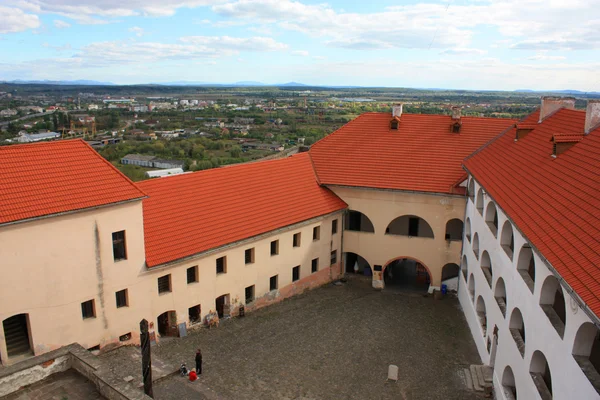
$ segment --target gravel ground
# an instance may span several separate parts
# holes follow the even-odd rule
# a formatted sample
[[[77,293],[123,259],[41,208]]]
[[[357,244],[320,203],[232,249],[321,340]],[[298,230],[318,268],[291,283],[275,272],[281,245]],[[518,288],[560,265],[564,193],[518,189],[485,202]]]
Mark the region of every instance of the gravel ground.
[[[204,357],[203,376],[193,385],[175,374],[155,383],[156,399],[300,399],[479,399],[479,394],[467,391],[459,374],[463,368],[480,362],[474,343],[456,298],[451,296],[438,300],[418,294],[390,290],[374,291],[367,280],[355,278],[340,286],[329,285],[221,324],[216,330],[201,329],[184,338],[162,342],[152,348],[153,356],[167,365],[179,366],[183,360],[190,367],[194,365],[195,348],[202,347]],[[399,366],[399,382],[386,384],[387,369],[390,364]],[[112,364],[121,374],[117,350],[110,356]],[[131,374],[137,378],[139,365]]]

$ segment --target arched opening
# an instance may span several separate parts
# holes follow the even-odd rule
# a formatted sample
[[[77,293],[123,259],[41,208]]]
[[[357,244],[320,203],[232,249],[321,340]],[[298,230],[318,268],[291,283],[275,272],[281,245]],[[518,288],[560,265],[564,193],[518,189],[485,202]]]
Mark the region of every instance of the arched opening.
[[[561,338],[564,336],[564,332],[566,320],[566,307],[563,292],[559,282],[554,276],[548,276],[544,282],[541,290],[540,299],[540,305],[552,325],[557,331]]]
[[[493,272],[491,260],[488,252],[487,251],[483,251],[481,258],[481,268],[486,279],[491,289],[491,285],[493,278]]]
[[[470,243],[471,240],[471,223],[469,218],[467,218],[465,226],[465,236]]]
[[[475,233],[473,239],[472,247],[474,255],[475,255],[476,259],[479,259],[479,240],[478,233]]]
[[[8,318],[3,321],[3,326],[4,336],[8,358],[19,356],[32,353],[29,331],[29,319],[28,314],[19,314]]]
[[[483,191],[481,188],[477,191],[476,204],[476,208],[480,215],[483,215],[484,199]]]
[[[442,269],[442,284],[446,284],[447,290],[457,291],[458,287],[458,277],[460,272],[460,268],[457,264],[453,263],[449,263],[444,265]]]
[[[474,302],[475,286],[475,284],[473,274],[470,274],[468,284],[468,289],[470,297],[472,302]]]
[[[545,356],[538,350],[533,353],[530,368],[530,374],[537,389],[540,395],[543,400],[552,399],[552,382],[550,370]]]
[[[507,400],[517,400],[517,394],[515,380],[513,372],[510,366],[506,366],[503,373],[502,378],[502,384],[504,393]]]
[[[427,292],[431,281],[431,277],[429,271],[423,264],[416,260],[409,258],[400,258],[392,261],[387,264],[384,269],[384,280],[386,287],[393,287],[398,289],[422,292]]]
[[[484,338],[486,336],[487,328],[487,316],[485,303],[482,297],[483,296],[479,296],[477,300],[476,306],[476,310]]]
[[[465,281],[467,280],[468,268],[468,264],[466,255],[463,255],[463,257],[461,263],[461,270],[463,274]]]
[[[470,179],[468,184],[467,191],[468,196],[471,201],[474,201],[475,195],[474,187],[475,187],[474,183],[474,179]]]
[[[386,234],[395,235],[399,235],[413,237],[434,238],[433,230],[429,224],[423,219],[417,216],[411,215],[404,215],[393,220],[386,229]]]
[[[506,292],[504,280],[500,277],[497,281],[495,286],[494,295],[494,296],[503,316],[506,317]]]
[[[446,224],[445,239],[452,241],[461,241],[463,232],[463,222],[459,219],[450,219]]]
[[[163,313],[158,316],[157,321],[157,328],[159,335],[164,337],[168,336],[173,337],[177,337],[179,336],[177,324],[177,318],[176,311],[171,310]]]
[[[511,260],[513,259],[514,249],[514,237],[512,225],[509,221],[506,221],[503,226],[501,234],[500,241],[501,246],[505,252]]]
[[[587,322],[580,326],[575,337],[572,353],[574,358],[590,382],[599,394],[600,392],[600,331],[593,323]]]
[[[491,201],[490,201],[487,207],[485,215],[485,219],[486,223],[493,234],[495,238],[496,236],[497,238],[498,230],[498,215],[497,210],[495,204]]]
[[[215,299],[215,308],[220,319],[221,318],[230,316],[230,296],[229,294],[225,294],[220,296]]]
[[[520,309],[516,308],[512,311],[509,323],[509,329],[512,336],[522,357],[524,356],[525,346],[525,332],[523,319]]]
[[[367,276],[372,276],[372,269],[369,263],[361,256],[355,253],[349,252],[345,252],[345,269],[346,273],[353,273],[362,275]]]
[[[532,294],[534,290],[535,276],[535,263],[531,247],[526,244],[520,250],[518,259],[517,264],[517,270],[520,275],[531,292]]]
[[[358,211],[353,210],[349,210],[346,214],[345,219],[345,230],[352,231],[356,231],[374,233],[374,227],[370,219],[364,214]]]

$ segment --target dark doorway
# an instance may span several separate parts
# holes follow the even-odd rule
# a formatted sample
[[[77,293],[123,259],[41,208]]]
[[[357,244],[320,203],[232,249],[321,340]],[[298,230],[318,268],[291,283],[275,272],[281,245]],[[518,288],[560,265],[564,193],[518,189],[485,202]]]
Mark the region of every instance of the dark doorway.
[[[29,338],[28,319],[27,314],[19,314],[3,320],[3,325],[8,358],[24,354],[31,353],[31,347]]]
[[[228,294],[217,297],[215,302],[216,306],[216,310],[218,314],[219,318],[228,317],[230,314],[229,298],[229,294]]]
[[[355,253],[349,252],[345,252],[345,272],[354,274],[355,273],[361,275],[368,276],[372,276],[372,270],[368,262],[364,258],[359,255]]]
[[[393,261],[385,267],[384,276],[384,280],[386,287],[388,286],[406,290],[424,292],[428,291],[430,283],[430,277],[427,268],[415,260],[405,258]]]
[[[165,336],[178,337],[177,321],[176,312],[174,311],[168,311],[163,313],[158,316],[157,321],[158,331],[160,336]]]

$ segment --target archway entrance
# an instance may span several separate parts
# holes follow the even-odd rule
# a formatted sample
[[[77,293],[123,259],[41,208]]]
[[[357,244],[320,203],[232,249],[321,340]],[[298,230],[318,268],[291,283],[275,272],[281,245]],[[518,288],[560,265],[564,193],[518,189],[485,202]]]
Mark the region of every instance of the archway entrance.
[[[28,314],[19,314],[3,320],[3,328],[8,358],[31,353],[31,348],[29,334]]]
[[[345,253],[345,272],[353,274],[355,273],[361,275],[368,276],[372,276],[372,270],[369,264],[364,258],[359,255],[355,253],[349,252]]]
[[[178,337],[177,320],[176,311],[170,310],[172,311],[167,311],[159,315],[157,319],[157,324],[159,335],[163,337],[167,336],[174,337]]]
[[[428,270],[423,264],[416,260],[409,258],[401,258],[389,262],[386,266],[383,275],[385,286],[410,291],[427,292],[431,282],[431,278]]]
[[[225,294],[216,298],[215,304],[216,306],[216,310],[218,314],[219,318],[227,317],[230,315],[229,294]]]

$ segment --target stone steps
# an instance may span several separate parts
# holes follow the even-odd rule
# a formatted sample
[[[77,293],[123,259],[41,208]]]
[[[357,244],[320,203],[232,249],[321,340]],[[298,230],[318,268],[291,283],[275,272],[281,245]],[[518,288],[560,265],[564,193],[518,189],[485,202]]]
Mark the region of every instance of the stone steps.
[[[470,367],[463,370],[466,385],[469,390],[473,391],[489,393],[491,394],[493,385],[493,369],[486,365],[470,365]]]

